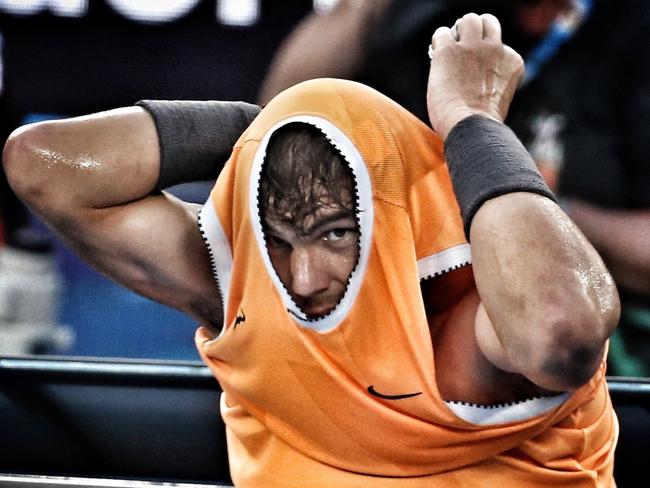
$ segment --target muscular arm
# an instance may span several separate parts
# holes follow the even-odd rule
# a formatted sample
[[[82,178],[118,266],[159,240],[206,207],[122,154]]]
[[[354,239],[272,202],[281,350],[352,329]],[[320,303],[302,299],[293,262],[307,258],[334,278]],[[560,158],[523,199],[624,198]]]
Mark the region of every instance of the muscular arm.
[[[196,224],[196,207],[185,203],[167,194],[149,195],[157,182],[159,171],[159,146],[155,127],[149,114],[138,106],[60,121],[43,122],[22,127],[11,135],[4,149],[3,162],[10,183],[19,196],[69,243],[79,255],[108,276],[143,295],[186,312],[205,325],[221,326],[221,306],[217,287],[211,275],[208,255]]]
[[[355,74],[363,57],[366,38],[373,24],[381,15],[390,0],[340,0],[330,13],[322,14],[313,12],[301,22],[282,44],[272,62],[259,94],[259,103],[264,104],[281,91],[299,82],[320,77],[350,78]]]
[[[479,345],[488,358],[503,369],[523,374],[535,384],[551,390],[564,390],[576,388],[588,380],[602,360],[605,342],[613,330],[619,315],[618,297],[612,279],[599,256],[579,230],[553,201],[532,193],[511,193],[486,201],[477,212],[470,231],[475,278],[482,303],[477,315],[476,328]]]
[[[588,381],[602,360],[606,341],[618,321],[619,311],[618,295],[612,279],[599,256],[588,241],[555,202],[536,193],[514,192],[486,200],[474,215],[470,229],[474,275],[481,300],[476,317],[475,329],[479,347],[488,360],[503,370],[520,373],[542,388],[560,391],[574,389]],[[433,36],[433,57],[429,81],[428,105],[432,126],[445,138],[457,123],[473,113],[503,121],[523,68],[521,58],[501,43],[498,22],[492,16],[464,16],[458,26],[459,38],[455,39],[449,29],[439,29]]]

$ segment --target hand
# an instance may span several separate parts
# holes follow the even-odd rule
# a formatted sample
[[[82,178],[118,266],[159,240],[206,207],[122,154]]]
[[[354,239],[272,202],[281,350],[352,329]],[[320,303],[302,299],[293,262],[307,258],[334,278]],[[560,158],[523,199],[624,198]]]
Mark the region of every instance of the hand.
[[[436,30],[432,38],[431,51],[431,66],[429,76],[427,94],[427,104],[429,116],[432,126],[444,139],[455,124],[469,115],[478,114],[490,117],[502,122],[505,118],[515,91],[524,74],[524,64],[521,56],[512,49],[502,43],[500,22],[493,15],[487,14],[479,15],[471,13],[464,16],[451,28],[441,27]]]

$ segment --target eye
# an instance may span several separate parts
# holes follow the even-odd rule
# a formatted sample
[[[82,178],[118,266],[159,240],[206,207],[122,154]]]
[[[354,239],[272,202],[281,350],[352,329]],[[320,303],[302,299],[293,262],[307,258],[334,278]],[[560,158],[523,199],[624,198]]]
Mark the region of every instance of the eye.
[[[346,240],[355,239],[358,233],[356,228],[335,228],[331,229],[323,234],[322,239],[328,242],[333,243],[340,242]]]
[[[324,234],[324,239],[330,241],[334,241],[343,239],[349,231],[348,229],[337,228],[339,229],[333,229]]]

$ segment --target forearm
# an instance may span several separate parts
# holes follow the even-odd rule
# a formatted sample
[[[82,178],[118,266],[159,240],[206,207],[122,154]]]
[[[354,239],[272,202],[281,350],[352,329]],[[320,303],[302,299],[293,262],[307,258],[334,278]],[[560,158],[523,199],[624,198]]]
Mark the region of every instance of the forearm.
[[[568,204],[568,211],[570,216],[603,257],[618,284],[633,292],[650,295],[650,210],[611,210],[600,208],[579,200],[571,200]]]
[[[149,194],[156,184],[159,171],[158,141],[153,121],[147,113],[139,108],[133,107],[59,121],[49,121],[22,127],[12,134],[5,145],[3,160],[8,179],[16,192],[23,200],[46,217],[65,208],[105,208],[137,199]]]
[[[131,107],[70,119],[44,122],[21,127],[10,136],[4,149],[3,162],[9,180],[17,195],[27,204],[83,258],[95,267],[143,294],[150,296],[133,266],[134,259],[118,244],[123,235],[119,228],[125,226],[122,209],[130,206],[129,210],[140,210],[156,185],[159,171],[158,140],[152,118],[141,108]],[[135,218],[127,223],[137,223]]]
[[[259,112],[259,106],[239,102],[203,101],[141,101],[140,106],[115,110],[87,116],[26,126],[14,132],[5,147],[5,165],[11,174],[12,183],[28,203],[34,206],[40,201],[47,202],[46,212],[52,209],[52,203],[69,204],[73,207],[103,208],[129,202],[176,184],[194,181],[216,179],[231,153],[233,145]]]
[[[484,202],[476,214],[470,230],[475,278],[482,302],[511,369],[522,373],[535,383],[549,389],[561,390],[574,388],[584,383],[593,373],[602,359],[604,346],[618,319],[619,310],[617,293],[614,284],[601,259],[579,230],[553,201],[532,193],[511,193]]]

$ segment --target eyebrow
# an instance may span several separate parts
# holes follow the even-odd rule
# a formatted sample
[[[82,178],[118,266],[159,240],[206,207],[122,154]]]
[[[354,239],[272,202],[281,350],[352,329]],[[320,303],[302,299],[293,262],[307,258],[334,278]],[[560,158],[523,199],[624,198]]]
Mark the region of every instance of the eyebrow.
[[[353,212],[349,210],[341,208],[334,213],[328,215],[316,221],[311,225],[308,228],[304,229],[304,234],[312,234],[322,228],[327,226],[332,223],[340,220],[349,219],[353,220],[355,224],[355,227],[358,227],[358,223],[355,217]]]
[[[323,217],[317,220],[308,227],[299,231],[303,235],[307,235],[312,234],[336,221],[347,219],[350,219],[354,221],[356,227],[358,228],[358,224],[353,211],[341,208],[333,213]],[[272,221],[265,219],[264,226],[265,230],[277,233],[281,233],[283,228]]]

